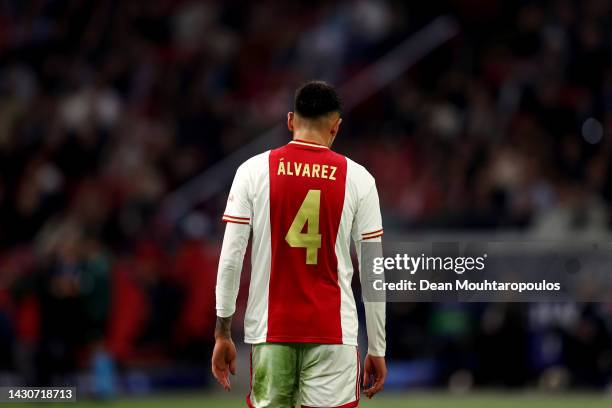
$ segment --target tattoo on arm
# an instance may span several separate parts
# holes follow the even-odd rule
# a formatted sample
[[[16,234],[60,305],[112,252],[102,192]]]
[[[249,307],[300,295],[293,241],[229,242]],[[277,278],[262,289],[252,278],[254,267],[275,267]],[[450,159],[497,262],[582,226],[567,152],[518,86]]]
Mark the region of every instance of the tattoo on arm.
[[[231,326],[232,316],[226,317],[225,318],[217,316],[215,331],[215,338],[226,338],[231,339]]]

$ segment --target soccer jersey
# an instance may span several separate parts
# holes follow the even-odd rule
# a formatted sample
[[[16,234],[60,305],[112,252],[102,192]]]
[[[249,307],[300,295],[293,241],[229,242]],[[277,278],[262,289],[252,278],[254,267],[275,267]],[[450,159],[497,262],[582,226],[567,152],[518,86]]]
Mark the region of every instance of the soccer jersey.
[[[223,219],[228,223],[247,224],[252,227],[251,279],[245,322],[245,343],[257,344],[265,342],[341,344],[357,345],[358,320],[351,285],[353,271],[350,253],[350,237],[357,241],[379,238],[383,233],[378,196],[374,179],[364,167],[322,145],[298,140],[294,140],[284,146],[253,157],[239,167],[232,185]],[[233,314],[233,305],[225,301],[218,285],[217,292],[217,312],[221,317]]]

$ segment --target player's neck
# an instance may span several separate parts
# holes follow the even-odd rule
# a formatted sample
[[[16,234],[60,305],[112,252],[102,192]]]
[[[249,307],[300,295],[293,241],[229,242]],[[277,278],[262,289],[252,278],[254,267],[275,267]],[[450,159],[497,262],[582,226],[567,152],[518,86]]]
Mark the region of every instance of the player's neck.
[[[309,131],[295,131],[293,135],[293,140],[298,140],[306,142],[309,142],[322,145],[329,147],[331,146],[331,137],[327,137],[319,132]]]

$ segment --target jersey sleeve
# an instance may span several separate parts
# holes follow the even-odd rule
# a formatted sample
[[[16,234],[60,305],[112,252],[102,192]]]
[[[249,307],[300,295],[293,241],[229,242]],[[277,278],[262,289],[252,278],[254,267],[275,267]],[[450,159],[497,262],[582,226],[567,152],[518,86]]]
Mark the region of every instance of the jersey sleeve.
[[[215,291],[216,295],[216,304],[217,316],[222,317],[228,317],[233,315],[235,311],[236,299],[238,294],[240,282],[240,275],[244,257],[248,243],[251,228],[247,225],[238,225],[239,223],[232,222],[227,224],[222,246],[218,269],[216,287]]]
[[[366,324],[366,329],[368,341],[368,354],[379,357],[384,357],[386,350],[386,330],[385,326],[386,316],[386,303],[383,301],[370,302],[363,298]],[[363,241],[356,241],[355,244],[359,266],[359,274],[361,285],[372,285],[369,281],[363,282],[369,279],[363,272],[361,254]],[[378,254],[382,255],[381,237],[371,239],[377,243],[375,249]]]
[[[245,163],[238,168],[231,187],[226,206],[222,219],[224,222],[228,222],[240,224],[252,224],[252,215],[253,211],[252,206],[252,200],[250,195],[249,175]]]
[[[365,169],[359,178],[363,192],[358,195],[357,208],[353,224],[352,233],[358,257],[361,285],[370,285],[363,280],[368,278],[362,273],[361,256],[362,242],[369,242],[376,243],[376,250],[382,254],[381,238],[383,231],[379,199],[374,179]],[[385,356],[386,346],[386,332],[385,328],[386,312],[386,304],[382,302],[371,302],[363,298],[364,304],[367,336],[368,340],[368,354],[381,357]]]
[[[354,241],[368,240],[378,238],[383,235],[383,231],[380,207],[378,193],[374,179],[370,177],[370,182],[364,195],[359,198],[357,210],[353,224],[352,233]]]

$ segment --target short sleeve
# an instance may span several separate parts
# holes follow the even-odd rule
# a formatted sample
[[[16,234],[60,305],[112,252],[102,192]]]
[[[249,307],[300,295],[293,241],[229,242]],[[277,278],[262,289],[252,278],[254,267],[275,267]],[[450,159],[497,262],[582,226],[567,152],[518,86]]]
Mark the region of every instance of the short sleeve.
[[[383,235],[383,231],[380,207],[378,193],[375,184],[372,179],[372,184],[367,190],[366,194],[358,200],[358,206],[354,220],[352,234],[355,241],[367,240],[380,237]]]
[[[244,163],[238,169],[235,176],[228,196],[226,208],[222,218],[223,221],[244,224],[251,224],[252,218],[252,201],[250,196],[249,175]]]

